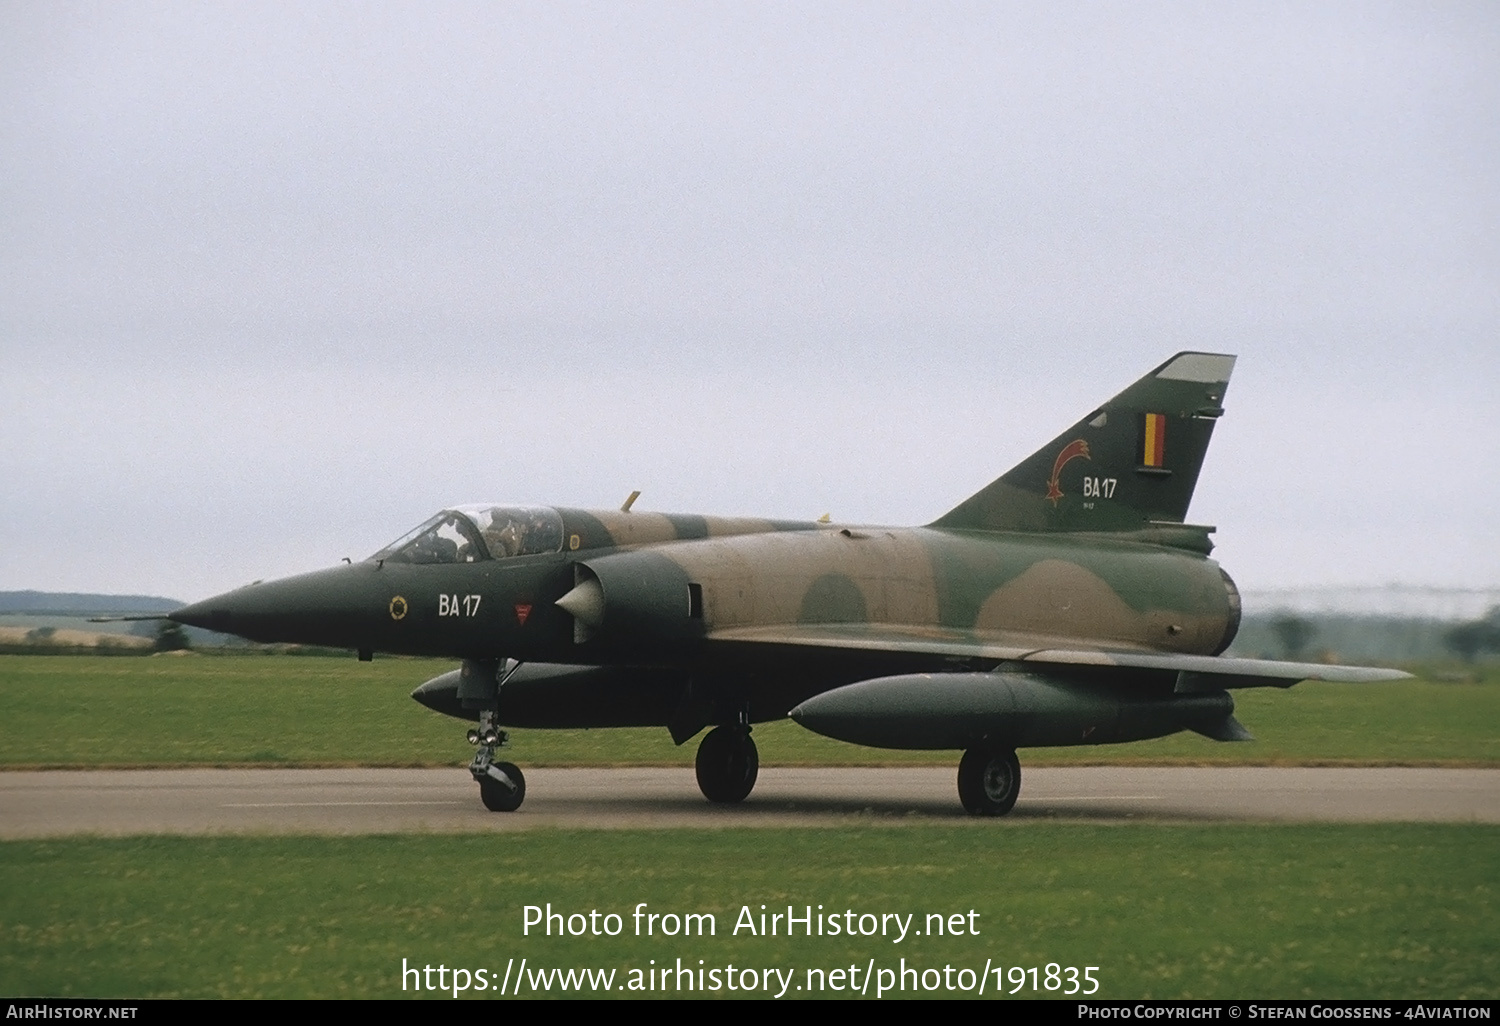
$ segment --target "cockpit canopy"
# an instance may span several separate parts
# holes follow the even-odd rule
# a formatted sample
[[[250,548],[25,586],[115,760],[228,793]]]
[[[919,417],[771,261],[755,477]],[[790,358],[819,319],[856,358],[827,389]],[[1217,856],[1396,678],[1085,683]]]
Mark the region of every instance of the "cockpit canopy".
[[[562,551],[563,522],[559,512],[549,507],[465,506],[442,511],[376,553],[370,559],[388,562],[419,564],[456,564]]]

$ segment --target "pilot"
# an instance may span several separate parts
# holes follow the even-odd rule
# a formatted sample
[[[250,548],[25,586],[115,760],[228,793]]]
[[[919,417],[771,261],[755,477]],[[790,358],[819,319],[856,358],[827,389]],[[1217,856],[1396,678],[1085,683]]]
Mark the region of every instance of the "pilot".
[[[453,540],[434,533],[425,539],[423,558],[419,562],[434,564],[449,564],[459,562],[459,545]]]
[[[555,552],[562,548],[562,526],[560,520],[551,509],[541,509],[534,512],[532,523],[529,533],[528,540],[531,547],[530,551],[538,553]]]
[[[502,512],[496,510],[487,537],[492,555],[496,558],[505,558],[521,554],[524,540],[524,528],[518,521]]]

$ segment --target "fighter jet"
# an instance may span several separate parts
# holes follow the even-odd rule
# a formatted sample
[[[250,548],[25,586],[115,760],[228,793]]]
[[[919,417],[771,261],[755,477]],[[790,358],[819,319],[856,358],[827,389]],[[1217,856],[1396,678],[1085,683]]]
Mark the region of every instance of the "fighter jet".
[[[634,493],[618,511],[483,504],[447,508],[361,562],[249,586],[176,610],[170,619],[255,640],[346,647],[367,661],[376,652],[455,658],[461,666],[416,688],[418,703],[476,724],[467,734],[477,751],[469,767],[487,809],[513,812],[526,795],[521,769],[496,757],[511,728],[664,726],[679,745],[708,729],[695,755],[697,784],[712,803],[738,803],[752,793],[759,765],[752,725],[787,717],[818,733],[864,746],[959,751],[959,801],[971,815],[1000,816],[1012,810],[1021,786],[1017,748],[1118,743],[1192,731],[1223,742],[1251,739],[1234,715],[1233,688],[1292,685],[1302,680],[1382,681],[1407,675],[1386,669],[1224,658],[1242,617],[1236,585],[1210,556],[1212,528],[1184,521],[1234,365],[1234,356],[1184,351],[1166,361],[991,483],[925,527],[894,528],[633,511]]]

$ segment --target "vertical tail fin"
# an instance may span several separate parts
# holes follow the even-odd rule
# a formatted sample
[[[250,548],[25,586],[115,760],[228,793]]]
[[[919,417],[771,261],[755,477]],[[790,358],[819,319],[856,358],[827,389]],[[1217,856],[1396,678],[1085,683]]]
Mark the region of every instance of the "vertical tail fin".
[[[1231,355],[1181,352],[1104,404],[994,482],[934,522],[933,527],[980,530],[1054,531],[1125,531],[1184,521],[1216,419],[1223,414],[1223,400],[1236,358]]]

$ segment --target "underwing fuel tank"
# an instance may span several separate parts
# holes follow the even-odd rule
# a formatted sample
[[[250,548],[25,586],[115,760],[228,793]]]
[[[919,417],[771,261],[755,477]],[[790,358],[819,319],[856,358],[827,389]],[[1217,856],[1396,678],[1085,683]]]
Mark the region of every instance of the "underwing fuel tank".
[[[665,726],[673,709],[678,705],[687,682],[686,673],[658,669],[542,664],[527,664],[504,676],[495,698],[498,712],[507,726],[526,728],[589,728],[615,726]],[[466,702],[460,693],[465,670],[454,670],[429,680],[412,692],[411,698],[436,712],[462,719],[478,720],[482,703]],[[495,674],[501,668],[495,663],[468,663],[469,672]]]
[[[1159,737],[1189,729],[1220,740],[1250,740],[1250,734],[1232,717],[1234,702],[1225,690],[1195,694],[1137,695],[1109,687],[1020,672],[910,674],[878,678],[836,688],[807,699],[789,713],[802,726],[835,739],[875,747],[902,749],[965,749],[987,740],[1000,740],[1013,747],[1040,747],[1114,743]]]

